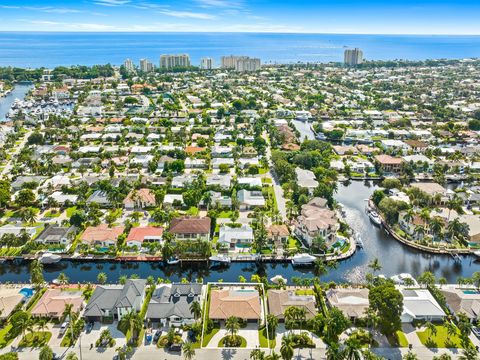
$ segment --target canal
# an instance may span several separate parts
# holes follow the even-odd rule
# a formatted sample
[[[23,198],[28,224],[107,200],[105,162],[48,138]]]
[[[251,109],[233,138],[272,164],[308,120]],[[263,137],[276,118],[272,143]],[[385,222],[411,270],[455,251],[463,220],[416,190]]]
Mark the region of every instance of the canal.
[[[475,271],[479,271],[480,267],[473,257],[463,257],[461,262],[455,262],[450,256],[425,254],[409,248],[398,242],[370,222],[364,211],[365,201],[375,189],[374,183],[361,181],[347,184],[340,184],[335,198],[345,206],[347,223],[356,231],[360,233],[364,243],[364,249],[356,252],[350,259],[340,262],[338,268],[330,271],[322,280],[331,280],[339,282],[361,282],[369,271],[368,263],[378,257],[382,266],[380,273],[390,276],[404,272],[417,276],[427,270],[431,271],[438,277],[444,277],[450,282],[455,282],[459,276],[468,277]],[[295,268],[285,263],[279,264],[233,263],[226,269],[210,269],[206,263],[170,266],[159,263],[135,262],[129,263],[107,262],[80,262],[63,261],[53,265],[45,266],[45,278],[50,281],[58,277],[60,272],[64,272],[72,282],[95,282],[98,273],[105,272],[109,282],[115,282],[123,275],[130,276],[135,274],[141,277],[153,276],[178,281],[184,278],[191,280],[201,278],[205,281],[237,281],[240,275],[249,278],[253,274],[265,275],[269,278],[279,274],[291,281],[292,277],[313,277],[312,269],[304,268]],[[29,278],[27,261],[0,263],[0,282],[27,282]]]
[[[9,94],[4,97],[0,97],[0,122],[7,120],[6,116],[15,100],[16,99],[23,100],[28,92],[33,86],[27,83],[22,83],[20,84],[16,84],[13,90]]]

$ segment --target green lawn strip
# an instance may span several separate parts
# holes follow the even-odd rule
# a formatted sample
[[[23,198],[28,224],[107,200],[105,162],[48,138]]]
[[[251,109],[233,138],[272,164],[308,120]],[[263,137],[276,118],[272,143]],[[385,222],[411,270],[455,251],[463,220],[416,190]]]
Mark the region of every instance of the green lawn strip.
[[[409,344],[407,339],[405,335],[402,331],[398,331],[396,332],[397,338],[397,340],[399,347],[408,347]]]
[[[241,348],[245,348],[247,344],[246,339],[238,335],[235,336],[239,338],[240,338],[241,342],[240,346],[237,347]],[[221,339],[218,344],[218,347],[222,347],[221,348],[225,347],[224,342],[226,338],[227,337],[225,337]]]
[[[442,325],[435,325],[437,330],[437,334],[435,336],[431,336],[430,330],[426,329],[425,331],[417,331],[417,335],[423,345],[432,348],[463,348],[463,346],[460,337],[460,332],[457,328],[457,333],[453,336],[448,334],[446,328]]]
[[[66,215],[69,219],[71,217],[76,210],[78,208],[75,206],[71,207],[70,207],[66,209]]]
[[[224,211],[226,210],[222,211],[218,214],[217,218],[230,218],[231,214],[232,216],[233,211]]]
[[[51,332],[32,332],[34,333],[29,333],[24,336],[19,343],[19,347],[40,347],[44,345],[48,344],[49,341],[52,335]]]
[[[13,340],[18,334],[14,334],[12,331],[13,327],[12,324],[8,323],[1,329],[0,330],[0,348],[3,348],[10,344]]]
[[[260,347],[265,348],[269,348],[267,347],[274,348],[275,348],[276,344],[276,340],[274,335],[270,337],[270,342],[268,341],[266,327],[264,326],[258,329],[259,336],[259,341]]]

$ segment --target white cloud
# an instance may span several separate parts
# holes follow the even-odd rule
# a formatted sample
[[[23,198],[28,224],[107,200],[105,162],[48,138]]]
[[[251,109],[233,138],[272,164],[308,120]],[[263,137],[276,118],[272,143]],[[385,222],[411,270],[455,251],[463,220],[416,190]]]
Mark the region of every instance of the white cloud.
[[[24,10],[37,11],[51,13],[67,14],[68,13],[78,13],[82,12],[81,10],[70,8],[61,7],[39,6],[16,6],[4,5],[0,5],[0,8],[9,9],[20,9]]]
[[[130,0],[98,0],[94,1],[95,4],[105,6],[119,6],[124,5],[130,3]]]
[[[104,24],[92,23],[86,23],[64,22],[60,22],[44,20],[33,20],[28,22],[35,25],[41,25],[48,28],[53,28],[67,30],[90,31],[112,31],[119,30],[114,26]]]
[[[161,13],[161,14],[174,17],[183,18],[189,18],[205,20],[211,20],[217,18],[213,15],[205,13],[202,13],[183,11],[163,10],[158,12]]]
[[[243,6],[243,0],[195,0],[200,6],[205,7],[227,8],[242,8]]]

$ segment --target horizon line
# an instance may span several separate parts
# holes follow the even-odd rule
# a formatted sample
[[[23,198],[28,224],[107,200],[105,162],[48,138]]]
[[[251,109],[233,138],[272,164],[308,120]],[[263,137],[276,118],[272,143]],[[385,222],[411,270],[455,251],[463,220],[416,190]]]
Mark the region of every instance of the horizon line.
[[[259,34],[300,35],[358,35],[381,36],[440,36],[459,37],[463,36],[480,37],[480,33],[463,33],[459,34],[443,33],[379,33],[367,32],[363,33],[343,32],[302,32],[270,31],[180,31],[153,31],[119,30],[91,31],[73,30],[0,30],[0,33],[48,33],[83,34],[117,34],[121,33],[126,34],[202,34]]]

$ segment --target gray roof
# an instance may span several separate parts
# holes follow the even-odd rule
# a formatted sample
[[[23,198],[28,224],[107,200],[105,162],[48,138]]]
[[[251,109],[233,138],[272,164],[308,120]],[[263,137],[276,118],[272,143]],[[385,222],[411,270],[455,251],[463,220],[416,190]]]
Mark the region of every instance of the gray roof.
[[[199,301],[199,297],[202,289],[202,284],[190,283],[192,284],[182,284],[162,285],[155,290],[150,301],[147,312],[147,319],[162,319],[174,316],[184,319],[192,319],[194,316],[190,310],[191,304],[195,301]]]
[[[115,311],[116,308],[133,307],[136,298],[143,295],[146,285],[146,279],[130,279],[123,285],[101,285],[97,286],[85,309],[84,316],[91,316],[89,317],[102,316],[105,310]]]

